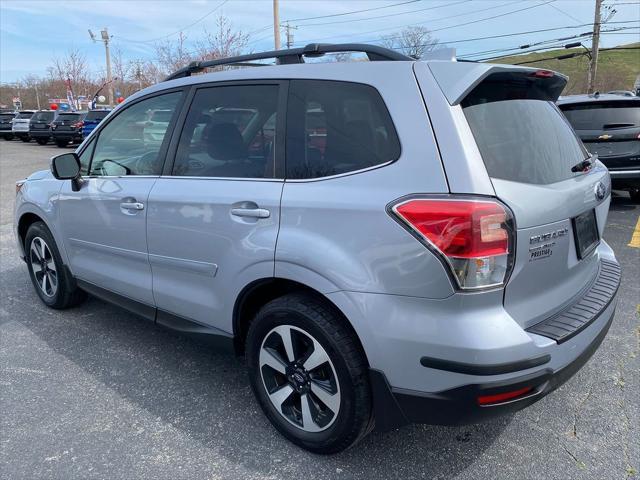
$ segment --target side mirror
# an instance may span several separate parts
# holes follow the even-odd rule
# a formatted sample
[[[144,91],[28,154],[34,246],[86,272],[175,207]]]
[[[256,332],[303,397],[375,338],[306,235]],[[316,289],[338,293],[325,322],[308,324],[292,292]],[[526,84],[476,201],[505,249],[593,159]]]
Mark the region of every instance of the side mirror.
[[[74,151],[70,153],[66,153],[56,156],[51,159],[51,171],[55,178],[61,180],[72,180],[72,187],[73,191],[78,191],[80,187],[80,175],[81,165],[79,157]]]

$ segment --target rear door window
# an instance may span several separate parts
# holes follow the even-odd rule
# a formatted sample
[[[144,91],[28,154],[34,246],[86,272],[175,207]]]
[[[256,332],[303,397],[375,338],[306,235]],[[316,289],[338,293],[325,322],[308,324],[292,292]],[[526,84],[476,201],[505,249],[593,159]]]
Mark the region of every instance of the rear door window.
[[[568,179],[578,174],[571,171],[571,167],[588,158],[588,154],[566,120],[552,102],[544,100],[520,99],[513,100],[485,101],[481,98],[471,98],[462,103],[463,109],[490,177],[524,183],[537,184],[550,184]]]
[[[396,160],[400,154],[400,144],[390,116],[379,93],[371,86],[347,82],[304,80],[293,80],[290,84],[287,117],[287,133],[286,162],[287,178],[295,179],[318,178],[360,170]]]
[[[561,105],[560,108],[575,130],[603,130],[621,128],[640,127],[640,101],[614,101],[612,102],[597,102],[581,104],[571,104]]]

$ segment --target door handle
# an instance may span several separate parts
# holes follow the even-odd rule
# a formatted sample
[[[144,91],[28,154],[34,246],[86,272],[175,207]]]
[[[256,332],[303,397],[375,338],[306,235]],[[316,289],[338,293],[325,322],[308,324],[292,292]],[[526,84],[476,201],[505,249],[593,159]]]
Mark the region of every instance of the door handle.
[[[266,209],[258,208],[231,208],[231,214],[235,216],[241,217],[262,218],[270,218],[270,211]]]
[[[120,205],[121,208],[127,210],[143,210],[144,208],[144,204],[139,202],[122,202]]]

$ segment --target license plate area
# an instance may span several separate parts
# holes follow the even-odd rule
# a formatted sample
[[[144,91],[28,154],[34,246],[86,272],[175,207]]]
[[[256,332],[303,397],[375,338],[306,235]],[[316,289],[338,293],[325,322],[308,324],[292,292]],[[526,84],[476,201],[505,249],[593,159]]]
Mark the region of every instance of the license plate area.
[[[580,260],[586,257],[596,248],[600,241],[595,210],[592,209],[581,214],[573,218],[572,221],[576,251],[579,260]]]

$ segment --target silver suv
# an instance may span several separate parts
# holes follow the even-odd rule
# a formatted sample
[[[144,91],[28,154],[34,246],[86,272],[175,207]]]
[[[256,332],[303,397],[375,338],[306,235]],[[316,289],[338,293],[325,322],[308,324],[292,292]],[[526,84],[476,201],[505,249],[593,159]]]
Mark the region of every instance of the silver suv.
[[[263,411],[283,436],[311,451],[329,453],[346,449],[374,429],[385,430],[411,422],[450,424],[478,422],[530,405],[561,385],[588,360],[605,336],[613,319],[620,273],[613,251],[601,238],[611,200],[609,171],[588,153],[554,103],[567,80],[555,72],[521,67],[441,60],[417,61],[377,46],[322,45],[192,64],[156,85],[137,93],[108,115],[76,151],[52,158],[51,171],[38,172],[18,184],[14,226],[35,290],[43,302],[54,309],[77,305],[87,292],[120,305],[159,325],[215,340],[246,356],[250,382]],[[370,62],[304,64],[304,59],[338,51],[364,51]],[[278,65],[192,75],[206,69],[276,57]],[[159,110],[168,121],[154,124],[152,139],[147,130]]]

